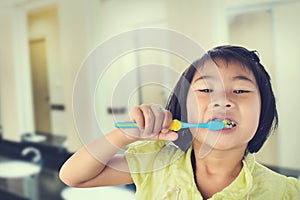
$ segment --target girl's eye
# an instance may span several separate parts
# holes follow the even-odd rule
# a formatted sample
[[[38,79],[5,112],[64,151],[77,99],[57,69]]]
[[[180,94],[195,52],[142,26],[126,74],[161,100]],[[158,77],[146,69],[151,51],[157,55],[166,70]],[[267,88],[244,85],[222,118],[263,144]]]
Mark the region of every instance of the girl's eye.
[[[211,89],[201,89],[197,91],[199,91],[205,93],[210,93],[214,91]]]
[[[233,93],[238,94],[247,93],[251,91],[246,90],[234,90]]]

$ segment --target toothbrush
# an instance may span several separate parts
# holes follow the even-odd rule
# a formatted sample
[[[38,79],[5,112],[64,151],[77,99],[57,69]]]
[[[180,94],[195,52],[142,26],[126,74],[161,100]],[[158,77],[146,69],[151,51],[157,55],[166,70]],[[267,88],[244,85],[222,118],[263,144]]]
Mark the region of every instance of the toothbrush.
[[[189,128],[207,128],[214,131],[221,130],[227,127],[227,125],[229,125],[226,120],[220,121],[222,120],[214,120],[207,123],[194,124],[178,121],[180,120],[174,119],[172,122],[171,126],[169,128],[170,130],[175,131],[179,131],[180,129]],[[114,124],[116,128],[138,128],[137,124],[134,122],[118,122]]]

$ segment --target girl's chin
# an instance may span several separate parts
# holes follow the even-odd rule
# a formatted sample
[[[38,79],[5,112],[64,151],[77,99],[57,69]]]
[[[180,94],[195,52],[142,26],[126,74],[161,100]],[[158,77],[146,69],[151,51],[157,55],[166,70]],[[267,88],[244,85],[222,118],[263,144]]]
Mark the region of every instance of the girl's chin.
[[[215,150],[216,151],[227,151],[235,149],[246,149],[247,145],[248,144],[243,145],[241,144],[237,144],[229,143],[228,141],[216,140],[212,141],[211,139],[210,141],[208,140],[205,141],[201,140],[199,142],[199,140],[195,138],[193,144],[195,146],[193,147],[202,150],[200,149],[205,149],[206,151],[210,150],[209,151]]]

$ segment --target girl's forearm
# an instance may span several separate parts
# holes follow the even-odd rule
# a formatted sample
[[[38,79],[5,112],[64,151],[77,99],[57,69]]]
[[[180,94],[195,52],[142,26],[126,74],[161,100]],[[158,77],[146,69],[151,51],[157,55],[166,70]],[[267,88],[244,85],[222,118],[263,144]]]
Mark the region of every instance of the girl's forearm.
[[[135,139],[127,136],[119,129],[116,129],[111,132],[105,135],[98,138],[89,144],[84,146],[71,156],[65,163],[62,167],[60,171],[60,177],[62,181],[68,185],[73,186],[77,186],[83,183],[92,179],[101,173],[106,166],[106,165],[112,158],[112,157],[122,149],[123,149],[129,144],[135,141]]]

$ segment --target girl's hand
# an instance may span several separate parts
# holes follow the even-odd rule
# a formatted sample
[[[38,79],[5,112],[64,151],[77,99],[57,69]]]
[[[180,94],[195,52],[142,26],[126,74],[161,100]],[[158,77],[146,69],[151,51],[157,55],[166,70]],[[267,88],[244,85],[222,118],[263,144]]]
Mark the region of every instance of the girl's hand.
[[[172,113],[162,108],[158,105],[154,104],[142,104],[142,105],[134,107],[130,112],[129,116],[130,120],[137,123],[138,129],[122,129],[127,135],[136,138],[134,139],[157,140],[166,140],[173,141],[178,138],[178,133],[168,130],[172,122]]]

